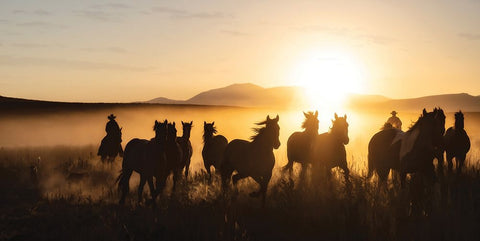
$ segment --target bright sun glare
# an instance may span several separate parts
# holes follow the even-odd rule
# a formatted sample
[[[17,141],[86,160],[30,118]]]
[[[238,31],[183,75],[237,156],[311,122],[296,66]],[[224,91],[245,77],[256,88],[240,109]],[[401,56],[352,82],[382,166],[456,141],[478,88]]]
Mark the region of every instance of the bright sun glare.
[[[347,94],[352,93],[362,93],[364,90],[364,73],[361,64],[349,55],[340,51],[322,51],[318,52],[312,52],[300,60],[297,65],[292,74],[292,79],[294,84],[305,88],[306,94],[313,108],[317,108],[321,106],[327,106],[331,108],[336,108],[341,106]]]

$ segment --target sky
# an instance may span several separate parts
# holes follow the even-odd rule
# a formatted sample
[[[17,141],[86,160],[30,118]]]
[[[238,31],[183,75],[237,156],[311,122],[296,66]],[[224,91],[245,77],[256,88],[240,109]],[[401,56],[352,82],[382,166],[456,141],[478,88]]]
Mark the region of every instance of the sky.
[[[357,86],[349,91],[364,94],[378,94],[393,98],[405,98],[448,93],[467,93],[480,96],[480,0],[454,0],[396,1],[390,0],[340,1],[300,0],[293,1],[267,0],[146,1],[89,1],[46,0],[40,1],[0,0],[0,95],[43,100],[99,102],[127,102],[153,99],[160,96],[175,99],[187,99],[202,91],[232,84],[249,82],[265,87],[296,85],[316,81],[315,88],[329,88],[328,81],[335,82],[338,74],[356,83],[336,81],[343,85]],[[327,61],[341,62],[338,71],[327,75],[316,70],[329,69]]]

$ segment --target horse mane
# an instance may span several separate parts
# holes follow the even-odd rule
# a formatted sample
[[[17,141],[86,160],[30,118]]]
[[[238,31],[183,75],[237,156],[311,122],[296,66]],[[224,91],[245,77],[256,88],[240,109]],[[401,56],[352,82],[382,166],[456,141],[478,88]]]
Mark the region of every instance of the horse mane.
[[[435,114],[435,112],[427,112],[421,115],[420,116],[417,120],[416,122],[415,122],[410,126],[408,131],[406,132],[411,132],[415,129],[417,129],[423,120],[427,117],[431,115]]]
[[[261,127],[253,128],[251,129],[254,131],[254,135],[250,137],[250,140],[254,141],[255,140],[265,132],[266,128],[266,126]],[[268,120],[267,120],[260,122],[254,124],[259,125],[266,125]]]
[[[454,125],[455,129],[460,129],[458,130],[464,129],[464,116],[462,112],[460,111],[455,113],[455,121]]]
[[[217,130],[215,126],[213,124],[212,126],[212,130],[214,130],[210,132],[209,130],[207,133],[207,130],[206,132],[204,128],[203,141],[205,144],[205,141],[207,138],[208,137],[211,135],[212,136],[217,133]]]
[[[394,128],[393,127],[393,125],[391,123],[387,122],[383,123],[385,124],[379,129],[381,130],[385,130]]]

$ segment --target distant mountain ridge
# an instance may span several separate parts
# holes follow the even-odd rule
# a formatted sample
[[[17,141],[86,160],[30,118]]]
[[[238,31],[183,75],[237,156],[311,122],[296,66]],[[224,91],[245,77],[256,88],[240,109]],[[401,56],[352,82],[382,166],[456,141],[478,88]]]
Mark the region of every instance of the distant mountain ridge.
[[[251,107],[300,107],[307,103],[306,99],[303,95],[303,88],[292,86],[281,87],[265,88],[249,83],[244,84],[235,84],[202,92],[186,100],[173,100],[161,97],[147,101],[147,103],[168,104],[219,105]],[[350,94],[346,103],[347,107],[364,109],[373,108],[383,110],[390,110],[417,111],[422,108],[428,108],[441,107],[447,111],[456,111],[458,110],[480,112],[480,96],[473,96],[466,93],[460,93],[458,94],[447,94],[405,99],[391,99],[387,97],[379,95],[370,95]]]
[[[220,88],[208,90],[200,93],[187,100],[174,100],[161,97],[146,101],[146,103],[167,104],[183,104],[206,105],[223,105],[230,106],[253,107],[275,107],[279,106],[288,107],[293,107],[305,103],[301,96],[302,92],[302,88],[293,86],[285,87],[281,87],[265,88],[249,83],[243,84],[235,84]]]
[[[0,110],[5,111],[21,111],[25,108],[30,109],[51,108],[53,112],[56,108],[72,109],[91,108],[105,108],[113,106],[143,106],[147,104],[184,105],[234,106],[245,107],[269,107],[286,109],[291,108],[304,108],[309,103],[304,96],[304,88],[292,86],[281,87],[265,88],[252,84],[235,84],[226,87],[214,89],[202,92],[186,100],[174,100],[161,97],[142,102],[126,103],[89,103],[67,102],[43,101],[6,97],[0,96]],[[387,111],[396,110],[417,112],[424,108],[430,109],[436,107],[440,107],[448,112],[452,112],[460,110],[468,112],[480,112],[480,96],[473,96],[466,93],[461,93],[457,94],[450,94],[436,95],[405,99],[393,99],[378,95],[372,95],[350,94],[345,104],[347,107],[369,111]]]

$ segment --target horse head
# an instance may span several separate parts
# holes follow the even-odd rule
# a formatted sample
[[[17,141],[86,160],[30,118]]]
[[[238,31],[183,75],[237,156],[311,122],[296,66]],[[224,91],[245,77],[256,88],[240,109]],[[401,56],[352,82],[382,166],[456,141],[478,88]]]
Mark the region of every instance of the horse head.
[[[191,129],[193,125],[193,121],[189,122],[183,122],[182,120],[181,124],[182,123],[183,132],[183,136],[188,138],[190,137]]]
[[[156,120],[155,119],[155,124],[153,129],[154,129],[156,136],[155,134],[155,138],[161,140],[165,140],[167,135],[167,125],[168,121],[166,120],[163,122],[159,122]]]
[[[464,129],[464,115],[461,110],[460,111],[455,113],[455,122],[454,127],[459,130]]]
[[[306,112],[308,113],[303,112],[305,119],[303,123],[302,124],[302,129],[303,127],[306,131],[306,132],[318,134],[319,124],[318,115],[318,111],[315,111],[315,113],[311,112]]]
[[[280,147],[279,132],[280,128],[278,124],[279,118],[278,114],[275,119],[270,119],[269,115],[267,115],[267,119],[262,122],[256,124],[259,125],[265,125],[265,127],[257,129],[253,129],[258,133],[256,136],[252,137],[253,140],[257,139],[257,137],[261,136],[266,137],[264,138],[270,142],[267,144],[275,149],[277,149]]]
[[[177,135],[177,131],[175,126],[175,122],[171,123],[168,123],[167,128],[167,140],[176,140]]]
[[[338,116],[335,112],[334,116],[335,118],[332,122],[331,133],[339,139],[345,145],[349,143],[348,128],[349,125],[347,121],[347,117],[346,114],[342,117],[338,117]]]

